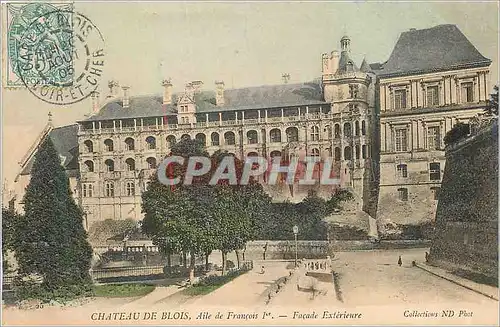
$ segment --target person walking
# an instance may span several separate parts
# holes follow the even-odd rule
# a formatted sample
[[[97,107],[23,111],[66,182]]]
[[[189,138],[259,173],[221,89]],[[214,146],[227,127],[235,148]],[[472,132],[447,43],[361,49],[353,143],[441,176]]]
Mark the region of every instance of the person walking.
[[[401,268],[402,264],[402,260],[401,256],[399,256],[398,260],[398,264]]]

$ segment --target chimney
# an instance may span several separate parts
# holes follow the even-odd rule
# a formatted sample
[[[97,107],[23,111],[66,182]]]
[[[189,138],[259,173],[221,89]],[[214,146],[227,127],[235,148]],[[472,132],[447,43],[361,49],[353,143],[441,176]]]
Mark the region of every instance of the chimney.
[[[108,80],[109,96],[108,94],[107,98],[112,98],[117,97],[118,93],[119,84],[118,82],[114,80],[110,80],[109,82]]]
[[[125,86],[122,87],[123,93],[123,102],[122,107],[125,108],[129,108],[130,100],[128,92],[128,89],[131,87]]]
[[[193,83],[187,83],[185,86],[185,93],[191,98],[195,97],[194,96],[194,88],[192,84]]]
[[[95,114],[99,112],[100,98],[100,93],[97,91],[93,91],[91,95],[92,103],[92,110],[91,114]]]
[[[330,61],[331,59],[330,66],[330,71],[334,74],[336,73],[339,67],[339,60],[340,60],[338,51],[335,50],[331,52]]]
[[[217,81],[215,82],[216,86],[216,105],[218,106],[222,106],[225,104],[224,93],[224,82],[222,81]]]
[[[330,68],[331,63],[330,58],[329,58],[327,53],[323,53],[322,56],[322,72],[323,74],[327,74],[331,73]]]
[[[166,79],[162,81],[162,86],[164,87],[163,98],[163,105],[167,105],[172,103],[172,86],[171,79]]]

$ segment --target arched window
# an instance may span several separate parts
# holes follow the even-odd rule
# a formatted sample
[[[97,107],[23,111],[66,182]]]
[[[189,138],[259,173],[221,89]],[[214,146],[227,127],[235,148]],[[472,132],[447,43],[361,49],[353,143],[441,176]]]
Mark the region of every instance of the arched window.
[[[93,153],[93,142],[90,140],[86,140],[84,143],[86,152],[89,153]]]
[[[135,160],[131,158],[127,158],[125,162],[127,167],[127,171],[134,171],[135,169]]]
[[[347,122],[343,124],[345,125],[344,126],[343,128],[344,132],[344,136],[347,137],[353,136],[352,135],[352,133],[351,124]]]
[[[335,161],[340,161],[341,159],[341,149],[339,147],[335,147],[334,152],[334,157]]]
[[[257,131],[253,130],[251,130],[247,132],[247,140],[248,144],[254,144],[258,143],[258,135]]]
[[[270,142],[274,143],[278,143],[281,142],[281,130],[280,130],[276,128],[270,131]]]
[[[274,152],[273,150],[270,154],[271,159],[272,158],[277,157],[281,157],[281,152],[276,150]]]
[[[367,158],[367,147],[366,145],[362,145],[362,157],[363,159]]]
[[[362,135],[366,135],[366,125],[364,119],[361,123],[361,131]]]
[[[135,141],[134,139],[129,137],[125,139],[126,148],[128,151],[132,151],[135,150]]]
[[[346,146],[344,149],[344,159],[347,160],[351,160],[352,158],[352,150],[350,146]]]
[[[110,181],[105,183],[105,193],[106,197],[114,197],[114,183]]]
[[[175,136],[171,135],[169,135],[166,139],[167,143],[170,148],[176,143],[176,139]]]
[[[355,121],[355,135],[358,136],[360,135],[360,130],[359,121]]]
[[[215,132],[214,131],[211,135],[211,145],[214,146],[219,146],[220,144],[219,138],[219,134]]]
[[[156,149],[156,139],[152,136],[150,136],[146,138],[147,148],[151,150],[154,149]]]
[[[355,153],[356,159],[360,159],[360,146],[361,145],[357,144],[355,146]]]
[[[333,135],[333,133],[332,126],[328,125],[327,125],[325,129],[326,129],[327,137],[327,139],[332,139]]]
[[[287,142],[297,142],[298,140],[298,128],[296,127],[289,127],[285,130],[287,138]]]
[[[336,138],[340,138],[341,136],[340,126],[339,124],[335,124],[334,131],[334,137]]]
[[[249,152],[247,155],[247,157],[257,157],[259,156],[257,152]]]
[[[234,133],[229,131],[224,134],[225,144],[226,145],[235,145],[235,135]]]
[[[192,137],[188,134],[184,134],[181,136],[181,140],[190,140],[191,138]]]
[[[319,157],[320,154],[319,149],[315,148],[314,147],[311,151],[311,156],[315,157]]]
[[[152,157],[148,157],[146,160],[149,169],[155,169],[157,165],[157,161],[156,158]]]
[[[86,172],[94,172],[94,165],[93,161],[89,160],[88,160],[84,162]]]
[[[106,151],[111,152],[113,151],[113,141],[111,139],[107,139],[104,141],[105,149]]]
[[[195,138],[198,142],[204,146],[206,145],[206,135],[203,133],[200,133],[196,134]]]
[[[318,141],[319,139],[319,127],[317,126],[312,126],[311,129],[311,140],[314,141]]]
[[[109,172],[113,172],[114,170],[114,161],[110,159],[106,159],[108,160],[105,160],[106,171]]]

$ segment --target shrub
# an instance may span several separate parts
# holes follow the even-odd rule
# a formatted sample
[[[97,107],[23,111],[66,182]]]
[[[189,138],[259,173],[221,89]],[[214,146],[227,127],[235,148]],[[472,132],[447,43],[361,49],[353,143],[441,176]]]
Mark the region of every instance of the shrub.
[[[469,124],[461,123],[457,123],[451,130],[447,132],[444,138],[444,141],[445,145],[451,144],[456,142],[466,137],[470,134],[470,128]]]

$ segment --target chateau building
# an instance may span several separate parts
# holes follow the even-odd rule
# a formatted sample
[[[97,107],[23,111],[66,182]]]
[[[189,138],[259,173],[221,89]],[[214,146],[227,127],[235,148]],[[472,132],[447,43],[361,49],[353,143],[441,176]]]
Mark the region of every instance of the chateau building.
[[[388,61],[370,65],[364,60],[358,67],[351,58],[351,39],[345,35],[340,41],[340,50],[322,55],[322,76],[316,80],[306,83],[226,89],[223,81],[216,82],[213,91],[206,91],[201,81],[189,82],[182,93],[173,94],[171,80],[162,81],[163,94],[156,96],[130,96],[127,86],[120,93],[118,82],[109,82],[110,93],[102,104],[97,93],[93,95],[92,116],[73,125],[61,128],[73,133],[71,137],[62,135],[64,141],[54,142],[65,158],[64,163],[69,171],[77,170],[77,174],[70,175],[75,194],[86,214],[87,224],[106,219],[141,219],[141,194],[147,187],[148,178],[175,142],[183,138],[197,139],[204,143],[209,153],[224,149],[242,159],[249,156],[284,157],[298,156],[305,153],[312,156],[333,158],[342,187],[350,188],[355,195],[353,210],[380,222],[379,228],[383,228],[385,222],[412,223],[433,218],[444,164],[443,139],[445,133],[457,122],[466,122],[482,111],[489,92],[489,59],[484,58],[454,25],[442,25],[431,28],[402,33]],[[300,200],[306,193],[284,187],[271,195],[280,199]],[[27,184],[30,162],[36,149],[36,143],[23,162],[20,177]],[[38,142],[44,137],[59,138],[58,130],[49,126]],[[68,159],[76,165],[68,165]]]

